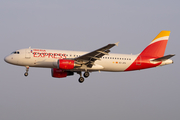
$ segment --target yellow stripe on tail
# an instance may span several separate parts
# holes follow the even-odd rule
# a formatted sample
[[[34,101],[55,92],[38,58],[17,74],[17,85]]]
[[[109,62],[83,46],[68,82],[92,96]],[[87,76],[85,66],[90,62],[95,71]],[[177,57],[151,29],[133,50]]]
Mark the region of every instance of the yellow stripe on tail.
[[[170,35],[170,31],[161,31],[151,42],[151,43],[158,39],[162,37],[169,36]]]

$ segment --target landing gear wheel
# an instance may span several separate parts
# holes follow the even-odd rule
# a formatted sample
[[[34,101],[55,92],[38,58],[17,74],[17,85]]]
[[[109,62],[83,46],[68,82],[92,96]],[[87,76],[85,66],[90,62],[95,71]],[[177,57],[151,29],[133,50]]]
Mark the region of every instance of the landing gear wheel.
[[[80,77],[79,80],[80,83],[83,83],[84,82],[84,78],[82,77]]]
[[[89,77],[89,72],[85,72],[84,75],[85,78]]]
[[[28,77],[26,76],[28,76],[29,66],[25,66],[26,68],[26,73],[25,71],[24,76]]]
[[[25,71],[24,76],[26,76],[27,78],[28,74],[27,71],[26,73]]]

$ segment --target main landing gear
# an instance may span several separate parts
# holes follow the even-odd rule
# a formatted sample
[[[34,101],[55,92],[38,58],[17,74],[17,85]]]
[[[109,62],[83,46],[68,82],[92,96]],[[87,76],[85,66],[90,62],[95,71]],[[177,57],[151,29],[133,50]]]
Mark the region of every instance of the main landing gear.
[[[89,77],[90,73],[89,75],[89,72],[85,72],[84,75],[85,78]]]
[[[81,83],[85,82],[84,81],[84,78],[82,76],[82,72],[77,72],[80,76],[81,77],[77,80]],[[83,74],[85,78],[89,77],[90,73],[89,75],[89,71],[88,73],[87,71]]]
[[[80,83],[83,83],[84,82],[84,78],[82,77],[80,77],[79,80]]]
[[[26,66],[26,73],[25,71],[24,76],[28,77],[26,76],[28,76],[29,66]]]

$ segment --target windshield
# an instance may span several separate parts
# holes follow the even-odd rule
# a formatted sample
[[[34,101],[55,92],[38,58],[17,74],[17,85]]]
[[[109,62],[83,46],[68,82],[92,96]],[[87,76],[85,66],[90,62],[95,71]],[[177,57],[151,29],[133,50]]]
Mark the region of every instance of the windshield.
[[[15,51],[10,54],[19,54],[19,51]]]

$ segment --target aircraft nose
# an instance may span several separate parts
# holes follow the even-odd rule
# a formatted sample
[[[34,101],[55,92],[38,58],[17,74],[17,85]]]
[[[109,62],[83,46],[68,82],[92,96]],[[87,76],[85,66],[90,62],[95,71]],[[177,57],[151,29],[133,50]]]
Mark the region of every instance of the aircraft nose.
[[[6,56],[4,59],[5,62],[10,63],[10,56]]]

